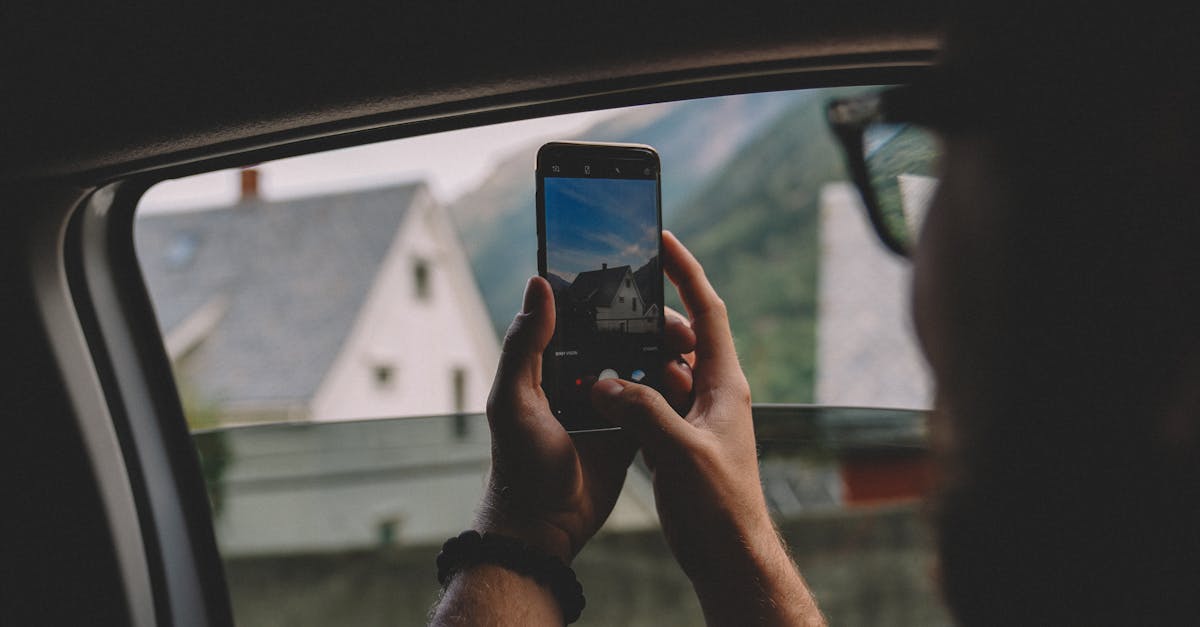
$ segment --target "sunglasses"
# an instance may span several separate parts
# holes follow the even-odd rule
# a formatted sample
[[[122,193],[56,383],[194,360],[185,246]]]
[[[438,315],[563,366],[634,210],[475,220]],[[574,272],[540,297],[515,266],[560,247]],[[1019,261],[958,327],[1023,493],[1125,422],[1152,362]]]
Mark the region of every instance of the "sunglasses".
[[[936,128],[943,129],[954,122],[948,100],[938,98],[940,90],[908,85],[890,88],[871,94],[831,100],[827,106],[827,119],[844,152],[850,176],[861,196],[870,223],[883,244],[892,252],[903,257],[909,257],[919,235],[928,209],[938,185],[938,166],[942,151],[939,136],[932,130],[936,119]]]

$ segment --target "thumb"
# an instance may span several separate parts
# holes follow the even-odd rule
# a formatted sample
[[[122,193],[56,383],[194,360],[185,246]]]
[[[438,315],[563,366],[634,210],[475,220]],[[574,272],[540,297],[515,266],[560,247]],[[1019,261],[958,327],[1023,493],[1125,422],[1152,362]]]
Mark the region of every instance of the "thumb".
[[[554,333],[555,315],[552,291],[547,281],[536,276],[527,281],[522,310],[518,313],[505,336],[489,402],[489,407],[500,404],[510,407],[513,401],[519,401],[521,395],[534,391],[541,384],[541,370],[542,354]]]
[[[592,388],[593,405],[599,414],[614,424],[628,430],[647,453],[657,456],[664,447],[671,447],[692,436],[690,430],[695,428],[677,414],[661,394],[649,387],[615,379],[598,381]]]

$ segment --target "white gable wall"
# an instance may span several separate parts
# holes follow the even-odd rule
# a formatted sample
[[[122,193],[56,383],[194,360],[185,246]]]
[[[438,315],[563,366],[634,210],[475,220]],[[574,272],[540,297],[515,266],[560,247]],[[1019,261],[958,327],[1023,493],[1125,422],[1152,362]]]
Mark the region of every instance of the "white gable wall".
[[[620,330],[622,322],[628,325],[633,319],[641,318],[644,314],[645,304],[639,293],[631,272],[627,271],[614,295],[611,303],[606,307],[597,307],[597,326],[602,330]],[[632,309],[635,298],[637,303],[637,310]]]
[[[612,303],[607,307],[597,307],[597,326],[600,330],[609,331],[622,331],[640,333],[656,331],[657,327],[657,313],[648,317],[646,310],[647,304],[637,288],[637,284],[631,271],[627,271],[620,285],[614,295]],[[635,311],[634,306],[635,299],[637,306]]]
[[[898,259],[883,247],[865,219],[860,197],[850,183],[837,183],[824,186],[820,199],[820,261],[817,328],[816,401],[821,405],[906,408],[921,409],[930,407],[933,397],[932,379],[918,348],[909,313],[911,274],[911,265]]]
[[[404,221],[347,340],[312,401],[312,420],[327,420],[444,414],[456,412],[455,371],[462,371],[464,412],[482,412],[498,357],[498,345],[462,247],[453,228],[434,199],[422,189]],[[415,267],[422,262],[427,268],[427,297],[419,297]],[[387,381],[379,381],[378,372],[388,371]]]

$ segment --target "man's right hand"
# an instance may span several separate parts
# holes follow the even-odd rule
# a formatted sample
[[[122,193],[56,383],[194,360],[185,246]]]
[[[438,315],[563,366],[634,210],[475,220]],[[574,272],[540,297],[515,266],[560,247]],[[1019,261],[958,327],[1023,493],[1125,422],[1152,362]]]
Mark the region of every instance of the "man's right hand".
[[[637,438],[653,477],[657,507],[667,542],[696,589],[709,624],[825,624],[813,600],[781,542],[768,513],[759,478],[749,386],[737,360],[725,306],[708,281],[699,263],[671,233],[663,232],[664,269],[676,287],[689,314],[696,338],[693,374],[693,402],[686,416],[680,416],[658,392],[648,387],[624,381],[600,381],[592,388],[593,402],[601,414]]]

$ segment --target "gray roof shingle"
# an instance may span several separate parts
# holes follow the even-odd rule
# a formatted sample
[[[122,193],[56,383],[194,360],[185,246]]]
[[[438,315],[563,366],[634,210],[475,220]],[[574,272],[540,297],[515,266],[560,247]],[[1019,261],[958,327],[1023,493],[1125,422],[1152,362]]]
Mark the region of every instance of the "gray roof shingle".
[[[578,274],[569,289],[570,296],[577,301],[599,307],[605,307],[610,306],[622,280],[630,270],[629,265],[582,272]]]
[[[135,226],[136,249],[163,333],[168,333],[214,297],[227,299],[228,308],[211,333],[176,366],[182,380],[201,400],[220,404],[244,402],[287,405],[306,404],[315,393],[347,337],[407,211],[419,197],[420,183],[285,201],[245,201],[229,209],[141,216]]]

